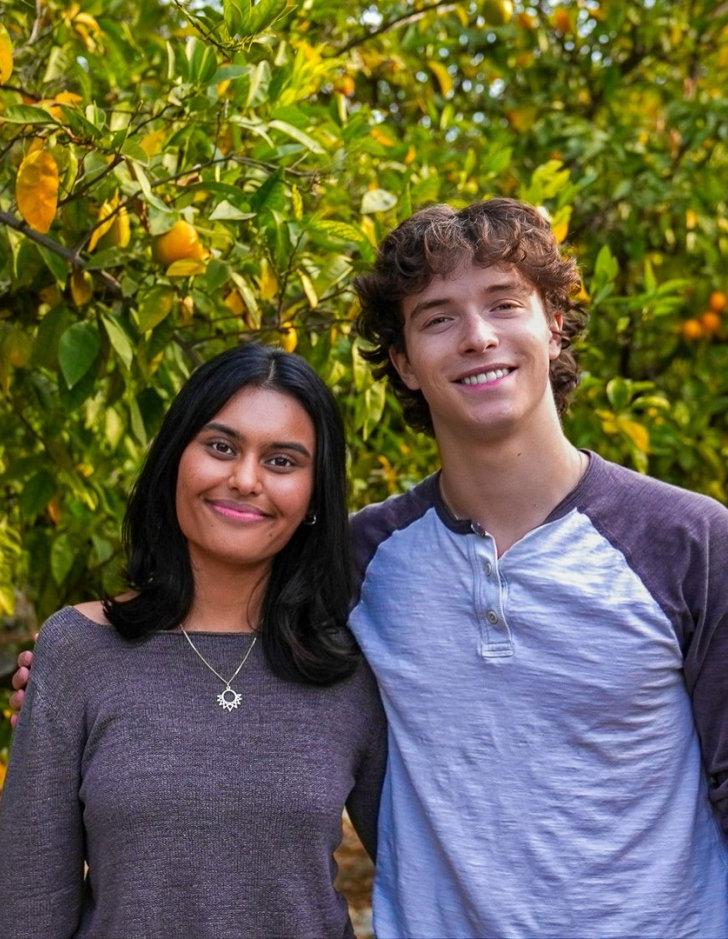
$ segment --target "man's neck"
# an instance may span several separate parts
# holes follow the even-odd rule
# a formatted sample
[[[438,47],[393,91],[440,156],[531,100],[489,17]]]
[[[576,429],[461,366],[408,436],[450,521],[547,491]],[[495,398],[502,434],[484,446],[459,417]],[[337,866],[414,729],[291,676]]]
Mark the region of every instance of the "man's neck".
[[[470,441],[464,446],[441,445],[442,473],[440,482],[443,499],[453,516],[477,521],[495,540],[500,555],[530,531],[542,524],[551,512],[577,484],[588,464],[588,458],[577,450],[565,437],[560,427],[556,429],[547,425],[535,438],[533,434],[510,437],[495,441]]]

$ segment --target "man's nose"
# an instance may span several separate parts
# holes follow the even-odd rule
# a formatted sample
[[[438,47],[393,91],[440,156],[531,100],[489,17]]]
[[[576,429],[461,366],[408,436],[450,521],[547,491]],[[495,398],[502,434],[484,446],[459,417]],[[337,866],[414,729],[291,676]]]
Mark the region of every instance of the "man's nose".
[[[481,352],[498,345],[498,336],[487,316],[475,313],[471,313],[464,318],[460,348],[461,353],[476,352]]]

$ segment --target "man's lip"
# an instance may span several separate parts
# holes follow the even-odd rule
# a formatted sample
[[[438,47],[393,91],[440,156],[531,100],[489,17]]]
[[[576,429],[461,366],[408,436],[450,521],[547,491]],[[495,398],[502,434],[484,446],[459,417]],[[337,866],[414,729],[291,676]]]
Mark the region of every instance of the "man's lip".
[[[517,368],[511,365],[495,363],[484,366],[473,368],[461,374],[452,380],[455,382],[461,382],[466,378],[491,371],[504,370],[511,372]]]

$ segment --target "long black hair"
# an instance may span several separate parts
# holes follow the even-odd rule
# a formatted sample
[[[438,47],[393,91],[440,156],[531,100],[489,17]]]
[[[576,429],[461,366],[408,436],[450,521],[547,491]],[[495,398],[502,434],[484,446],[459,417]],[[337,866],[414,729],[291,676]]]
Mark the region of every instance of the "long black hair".
[[[287,394],[300,403],[313,422],[316,437],[314,483],[311,509],[317,516],[316,525],[300,525],[284,548],[274,557],[262,604],[259,635],[269,666],[279,677],[308,684],[329,685],[352,675],[360,655],[345,625],[353,587],[350,539],[346,505],[346,451],[342,420],[332,393],[302,357],[255,343],[225,351],[197,369],[177,395],[165,417],[130,496],[123,527],[123,541],[127,556],[126,577],[137,596],[129,600],[105,599],[103,608],[109,620],[127,640],[141,639],[154,630],[173,630],[183,622],[191,607],[195,589],[187,544],[177,519],[175,495],[179,463],[186,446],[235,393],[246,387],[271,389]]]

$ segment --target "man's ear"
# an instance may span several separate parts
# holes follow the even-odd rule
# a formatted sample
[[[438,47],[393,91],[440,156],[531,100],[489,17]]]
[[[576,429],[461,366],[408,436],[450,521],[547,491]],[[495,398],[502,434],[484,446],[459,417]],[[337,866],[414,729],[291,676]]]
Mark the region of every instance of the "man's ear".
[[[410,365],[405,349],[397,349],[394,347],[390,347],[389,352],[389,357],[392,364],[398,373],[402,381],[409,390],[414,391],[420,389],[420,384]]]
[[[563,314],[557,313],[553,318],[549,324],[550,335],[549,344],[549,358],[553,360],[557,358],[561,352],[562,348],[562,332],[564,320]]]

